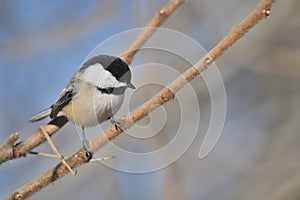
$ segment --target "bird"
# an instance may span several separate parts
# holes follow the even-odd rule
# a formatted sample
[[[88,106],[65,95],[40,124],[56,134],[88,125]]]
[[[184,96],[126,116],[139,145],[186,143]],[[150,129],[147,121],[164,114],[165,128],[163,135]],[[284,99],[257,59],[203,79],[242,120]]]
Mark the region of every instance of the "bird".
[[[95,126],[109,119],[116,128],[120,128],[120,123],[112,117],[120,108],[124,100],[124,94],[126,89],[129,88],[135,89],[135,86],[131,82],[131,71],[127,64],[120,58],[116,56],[106,55],[97,55],[87,60],[81,67],[72,77],[70,81],[64,89],[62,90],[54,104],[45,110],[37,114],[30,119],[31,122],[36,122],[48,117],[52,119],[59,116],[64,116],[73,123],[82,127],[82,144],[87,157],[91,159],[93,155],[89,148],[89,143],[86,138],[84,128]]]

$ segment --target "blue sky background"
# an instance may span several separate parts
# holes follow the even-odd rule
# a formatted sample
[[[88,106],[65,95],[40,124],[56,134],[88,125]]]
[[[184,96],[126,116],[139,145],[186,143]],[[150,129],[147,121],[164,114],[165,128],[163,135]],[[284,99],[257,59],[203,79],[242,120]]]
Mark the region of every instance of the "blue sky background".
[[[84,199],[88,198],[107,199],[260,199],[273,199],[281,194],[276,193],[281,187],[299,180],[299,118],[300,83],[299,56],[299,1],[286,0],[277,2],[272,10],[271,17],[258,25],[221,57],[217,63],[224,80],[227,97],[227,117],[221,137],[212,153],[202,161],[196,158],[210,118],[210,107],[209,96],[203,80],[199,78],[192,83],[199,102],[198,106],[201,111],[201,121],[196,139],[183,156],[171,165],[155,172],[143,174],[122,173],[98,163],[93,163],[79,168],[77,176],[67,176],[51,185],[32,197],[32,199]],[[0,142],[1,145],[11,133],[19,132],[21,139],[29,137],[35,130],[47,120],[34,124],[29,123],[28,119],[38,112],[50,106],[92,49],[97,45],[115,34],[131,29],[145,26],[157,10],[168,2],[164,0],[132,0],[80,1],[66,0],[62,1],[8,0],[0,0]],[[173,29],[189,36],[209,50],[213,47],[230,31],[232,27],[244,19],[260,1],[225,0],[189,0],[175,12],[162,27]],[[5,163],[0,166],[0,199],[58,163],[55,159],[30,156]],[[164,107],[168,112],[168,120],[159,137],[146,140],[129,139],[123,135],[115,140],[115,144],[131,150],[143,151],[157,147],[172,140],[175,126],[178,122],[178,106],[175,100]],[[180,72],[191,66],[167,53],[150,51],[140,51],[131,65],[132,69],[143,63],[163,63]],[[65,155],[69,155],[81,147],[74,125],[69,123],[52,138],[59,149]],[[144,80],[164,80],[168,74],[152,73],[154,74],[140,73],[133,74],[133,83],[138,83]],[[157,91],[156,87],[140,93],[133,106],[141,104]],[[130,41],[125,41],[114,46],[104,47],[99,51],[120,53],[119,49],[125,49]],[[182,47],[186,53],[200,59],[189,47],[175,40],[170,42],[170,46]],[[90,129],[89,140],[99,135],[99,129]],[[35,150],[51,152],[46,142]],[[124,159],[120,159],[124,165],[137,165],[140,163],[129,163]],[[191,105],[188,112],[192,112],[196,109]],[[188,122],[195,120],[187,117]],[[194,130],[186,130],[187,134]]]

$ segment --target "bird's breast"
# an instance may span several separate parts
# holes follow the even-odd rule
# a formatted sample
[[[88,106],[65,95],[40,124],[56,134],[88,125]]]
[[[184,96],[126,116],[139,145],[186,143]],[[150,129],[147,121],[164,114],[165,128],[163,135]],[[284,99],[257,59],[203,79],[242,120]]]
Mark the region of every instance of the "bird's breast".
[[[95,87],[85,83],[69,103],[62,110],[69,120],[79,125],[84,126],[94,126],[106,120],[112,116],[118,111],[121,106],[124,99],[124,95],[122,94],[119,95],[102,93]]]

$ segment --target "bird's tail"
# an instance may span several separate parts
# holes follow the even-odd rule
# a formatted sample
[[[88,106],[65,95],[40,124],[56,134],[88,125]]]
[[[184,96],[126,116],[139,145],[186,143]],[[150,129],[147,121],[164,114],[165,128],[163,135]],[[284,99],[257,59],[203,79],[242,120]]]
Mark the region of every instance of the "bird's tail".
[[[36,122],[41,120],[49,116],[51,112],[51,108],[49,108],[47,109],[43,111],[42,111],[34,116],[30,119],[30,122]]]

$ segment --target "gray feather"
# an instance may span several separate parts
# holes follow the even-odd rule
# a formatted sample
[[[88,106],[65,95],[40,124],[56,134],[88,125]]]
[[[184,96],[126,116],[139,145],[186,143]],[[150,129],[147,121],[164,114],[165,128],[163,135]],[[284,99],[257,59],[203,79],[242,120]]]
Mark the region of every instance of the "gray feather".
[[[30,122],[36,122],[41,120],[49,116],[50,116],[51,110],[51,108],[49,108],[45,110],[32,117],[30,120]]]
[[[70,102],[75,94],[76,94],[76,88],[75,90],[76,81],[75,83],[74,78],[72,78],[71,81],[64,90],[60,93],[59,97],[55,103],[51,106],[50,118],[52,118],[56,117],[58,113],[62,110],[62,108]]]

